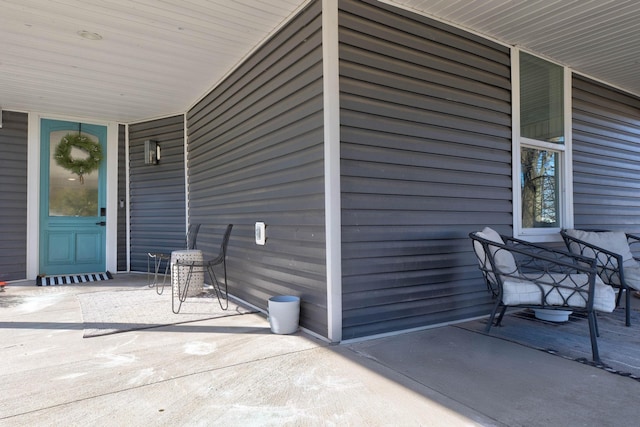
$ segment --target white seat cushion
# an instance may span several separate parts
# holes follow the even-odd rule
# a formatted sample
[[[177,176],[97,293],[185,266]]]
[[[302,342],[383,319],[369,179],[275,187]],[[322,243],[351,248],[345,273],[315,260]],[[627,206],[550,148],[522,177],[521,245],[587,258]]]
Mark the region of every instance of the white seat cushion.
[[[550,284],[536,283],[527,280],[525,275],[522,279],[504,277],[502,302],[506,305],[538,305],[542,303],[542,291],[546,294],[546,304],[553,306],[563,306],[564,298],[568,298],[567,302],[570,306],[580,308],[586,307],[586,302],[582,294],[575,293],[571,289],[557,288]],[[598,311],[605,312],[612,312],[615,308],[616,296],[612,287],[603,283],[600,278],[596,276],[593,308]],[[588,274],[573,274],[569,275],[559,274],[547,274],[540,276],[529,275],[540,281],[549,283],[566,282],[567,286],[575,287],[577,285],[586,284],[589,278]]]

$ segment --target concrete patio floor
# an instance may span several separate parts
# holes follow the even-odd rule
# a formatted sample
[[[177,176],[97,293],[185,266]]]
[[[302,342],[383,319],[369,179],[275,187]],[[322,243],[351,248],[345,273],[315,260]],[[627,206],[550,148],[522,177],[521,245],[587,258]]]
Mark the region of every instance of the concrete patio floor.
[[[249,314],[83,339],[83,324],[77,293],[142,286],[146,281],[146,275],[118,274],[115,279],[90,285],[37,287],[30,282],[10,284],[0,296],[0,426],[149,426],[496,426],[638,426],[640,382],[513,343],[450,326],[348,344],[330,345],[302,332],[291,335],[272,335],[265,314]]]

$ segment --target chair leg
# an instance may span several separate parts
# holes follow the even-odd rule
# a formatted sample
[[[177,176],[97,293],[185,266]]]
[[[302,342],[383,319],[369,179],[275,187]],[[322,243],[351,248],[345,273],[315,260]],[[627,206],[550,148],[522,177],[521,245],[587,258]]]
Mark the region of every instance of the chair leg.
[[[147,278],[148,286],[151,287],[157,286],[157,279],[160,266],[161,262],[161,257],[159,254],[155,254],[147,253]],[[153,270],[151,267],[152,258],[153,260]]]
[[[223,259],[223,265],[224,285],[225,288],[223,296],[225,300],[226,299],[228,298],[228,287],[227,276],[226,261],[227,260]],[[228,301],[227,304],[228,306]]]
[[[155,287],[158,295],[162,294],[164,290],[164,286],[166,285],[167,274],[169,270],[170,262],[169,258],[163,255],[159,254],[155,254],[147,253],[147,280],[149,288]],[[163,275],[162,285],[160,286],[158,282],[158,277],[163,261],[165,261],[164,276]],[[151,261],[153,258],[153,270],[151,267]]]
[[[156,291],[158,295],[162,295],[164,288],[166,284],[167,275],[169,271],[170,264],[170,260],[166,260],[164,271],[164,274],[161,287],[158,285],[157,280],[157,276],[159,272],[161,262],[159,262],[157,267],[156,269],[155,278],[156,276],[155,285]]]
[[[172,279],[171,287],[172,299],[172,311],[174,314],[178,314],[181,308],[182,302],[180,296],[181,291],[180,286],[181,281],[180,278],[180,268],[177,264],[174,265],[175,271],[172,271],[172,276],[175,274],[176,276],[175,280]],[[177,308],[176,305],[176,296],[178,300]]]
[[[485,333],[489,332],[493,324],[498,308],[500,304],[500,300],[498,299],[497,299],[491,312],[489,320],[485,329]],[[499,317],[500,321],[504,313],[504,309],[507,307],[503,307],[502,313]]]
[[[628,286],[626,289],[625,287],[625,296],[626,300],[625,305],[626,316],[625,323],[626,327],[631,325],[630,317],[631,313],[631,290]],[[622,288],[621,291],[622,293]]]
[[[176,268],[176,283],[175,285],[177,289],[173,289],[173,282],[172,285],[172,310],[174,314],[178,314],[181,308],[183,302],[186,300],[190,283],[193,273],[194,265],[184,265],[181,267],[189,267],[189,271],[188,271],[184,286],[184,289],[181,289],[181,282],[180,278],[181,270],[177,262],[175,266]],[[175,304],[176,294],[178,298],[178,305],[176,309],[176,302]]]
[[[226,264],[227,263],[223,262],[224,274],[225,281],[224,288],[224,292],[223,292],[212,265],[207,266],[207,271],[218,300],[220,306],[222,310],[228,310],[228,291],[226,277]],[[225,300],[225,304],[223,306],[222,300]]]
[[[621,286],[617,294],[616,301],[616,308],[620,306],[620,303],[622,295],[625,289],[625,288]]]
[[[500,313],[496,322],[495,326],[500,326],[506,311],[507,306],[503,305]]]
[[[591,311],[588,315],[589,328],[590,332],[590,336],[592,352],[592,358],[594,363],[600,364],[602,363],[600,359],[596,335],[597,333],[597,321],[595,317],[595,312]]]
[[[180,295],[180,281],[179,274],[176,270],[176,272],[172,272],[172,276],[174,273],[177,276],[175,282],[172,278],[171,289],[172,307],[172,311],[174,314],[178,314],[180,310],[181,306]],[[179,303],[176,308],[176,295]],[[175,269],[180,271],[177,268]]]
[[[147,255],[147,283],[149,287],[153,287],[154,283],[152,283],[151,276],[151,269],[150,264],[152,256],[149,252]],[[155,261],[154,259],[154,263],[155,265]]]

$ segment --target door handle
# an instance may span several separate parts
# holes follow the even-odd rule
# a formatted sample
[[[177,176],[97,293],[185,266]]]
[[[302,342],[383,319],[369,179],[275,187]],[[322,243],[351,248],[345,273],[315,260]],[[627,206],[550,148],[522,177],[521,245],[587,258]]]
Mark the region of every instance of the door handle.
[[[95,225],[106,226],[106,221],[100,221],[95,223],[97,224]]]

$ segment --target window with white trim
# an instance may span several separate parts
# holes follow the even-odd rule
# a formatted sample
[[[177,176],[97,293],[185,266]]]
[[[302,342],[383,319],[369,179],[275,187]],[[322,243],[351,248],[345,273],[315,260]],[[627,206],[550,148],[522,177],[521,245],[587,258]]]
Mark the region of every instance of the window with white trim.
[[[512,68],[513,94],[513,143],[514,235],[533,240],[553,240],[561,228],[572,227],[571,138],[571,75],[569,69],[514,48]]]

